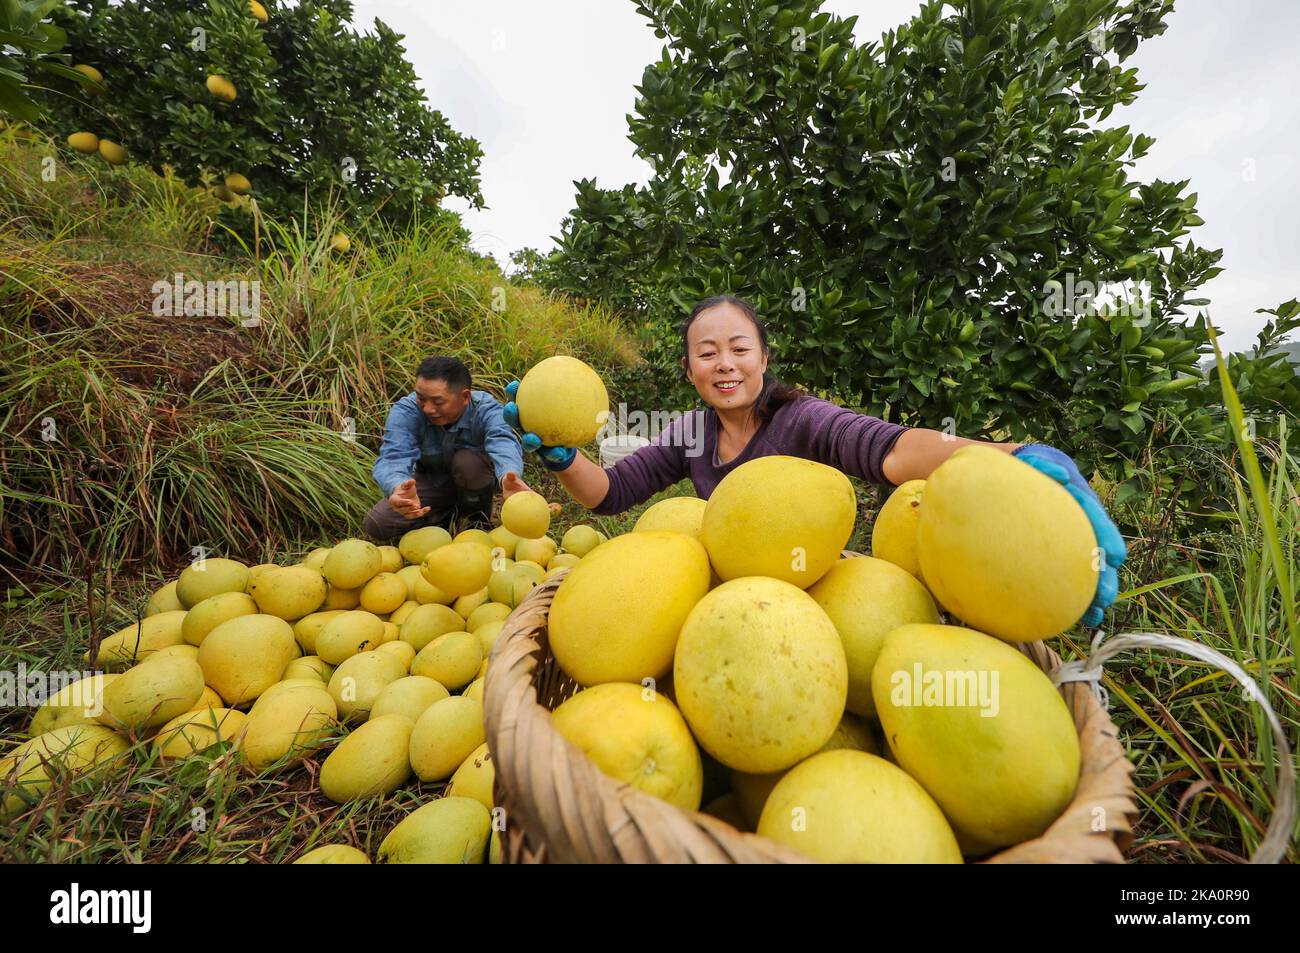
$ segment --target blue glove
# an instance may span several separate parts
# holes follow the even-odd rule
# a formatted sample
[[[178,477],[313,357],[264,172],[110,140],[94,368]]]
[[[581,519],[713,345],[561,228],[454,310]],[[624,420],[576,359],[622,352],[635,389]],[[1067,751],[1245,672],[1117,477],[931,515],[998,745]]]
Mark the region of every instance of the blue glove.
[[[1118,568],[1126,560],[1127,550],[1122,535],[1107,513],[1099,498],[1086,481],[1071,458],[1061,451],[1047,445],[1030,443],[1022,446],[1011,454],[1059,483],[1077,500],[1087,516],[1095,534],[1098,546],[1105,554],[1095,595],[1090,606],[1081,619],[1083,626],[1098,627],[1103,620],[1104,610],[1114,602],[1118,593]]]
[[[520,421],[517,404],[514,399],[521,384],[517,379],[507,385],[506,392],[510,399],[503,408],[504,417],[508,425],[520,435],[520,440],[524,450],[528,452],[536,452],[545,468],[553,472],[560,472],[566,469],[573,463],[577,452],[575,448],[543,445],[540,437],[535,433],[523,430]]]

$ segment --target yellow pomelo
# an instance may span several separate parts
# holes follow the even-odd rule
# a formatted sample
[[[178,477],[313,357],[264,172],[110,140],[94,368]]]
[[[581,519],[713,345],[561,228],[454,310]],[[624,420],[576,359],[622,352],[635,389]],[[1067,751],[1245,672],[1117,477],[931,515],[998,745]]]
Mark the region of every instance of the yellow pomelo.
[[[312,676],[307,676],[280,680],[270,686],[260,694],[251,707],[250,712],[265,704],[271,699],[284,692],[305,689],[322,689],[327,688],[318,679]]]
[[[494,551],[499,547],[506,558],[513,558],[516,545],[520,537],[503,526],[497,526],[488,533]]]
[[[489,580],[488,587],[489,596],[493,602],[505,605],[512,609],[518,606],[543,579],[546,571],[542,567],[530,562],[517,563],[493,573]]]
[[[672,497],[651,505],[638,519],[633,528],[632,532],[655,531],[671,531],[684,533],[699,538],[701,533],[706,501],[695,497]]]
[[[313,865],[318,864],[370,864],[369,858],[361,851],[349,845],[339,844],[332,844],[317,848],[299,857],[293,864]]]
[[[409,643],[418,652],[422,650],[434,640],[450,632],[464,631],[466,621],[449,606],[435,603],[420,606],[409,614],[400,626],[400,640]]]
[[[111,165],[122,165],[126,163],[128,155],[125,149],[119,144],[110,140],[101,138],[98,143],[97,151],[102,158]]]
[[[254,580],[249,589],[249,593],[262,612],[289,621],[298,620],[316,611],[327,596],[327,583],[318,570],[304,566],[291,566],[266,571]]]
[[[347,539],[334,546],[326,557],[321,571],[329,584],[339,589],[356,589],[364,585],[380,571],[383,559],[378,549],[373,543],[359,539]]]
[[[472,698],[482,703],[484,699],[485,681],[484,676],[478,676],[463,690],[462,695],[468,698]]]
[[[847,477],[838,470],[814,461],[786,456],[765,456],[746,462],[725,476],[707,501],[700,535],[714,569],[723,581],[749,576],[767,576],[786,581],[805,589],[824,575],[839,557],[852,532],[856,510],[856,495]]]
[[[473,610],[466,619],[465,627],[467,631],[475,632],[489,622],[502,621],[508,617],[513,610],[509,606],[495,602],[486,602]]]
[[[790,770],[772,790],[757,828],[757,833],[827,863],[962,863],[962,857],[953,833],[937,804],[916,781],[904,771],[877,756],[849,749],[819,753]]]
[[[480,639],[474,634],[462,631],[455,631],[437,637],[420,651],[410,665],[410,674],[432,678],[451,690],[457,690],[467,685],[473,680],[482,661],[482,651]]]
[[[363,586],[359,595],[360,607],[377,615],[389,614],[399,608],[407,599],[406,583],[394,573],[380,572]]]
[[[844,646],[849,676],[847,710],[860,715],[873,715],[875,711],[871,691],[871,673],[885,636],[899,626],[911,623],[940,623],[940,618],[933,599],[923,585],[902,568],[882,559],[858,557],[840,560],[816,583],[807,590],[834,623]]]
[[[401,661],[404,671],[408,671],[417,653],[414,647],[409,643],[399,639],[394,641],[386,642],[378,647],[375,651],[384,652],[397,658]]]
[[[234,707],[253,700],[279,679],[286,666],[298,655],[298,647],[289,623],[273,615],[258,614],[238,617],[222,623],[209,632],[199,649],[198,663],[202,669],[205,682],[219,693],[228,706]]]
[[[843,713],[847,690],[847,666],[841,641],[833,623],[813,598],[789,582],[765,577],[750,577],[725,582],[699,600],[682,626],[673,666],[673,687],[678,706],[701,746],[724,765],[753,775],[786,769],[819,749],[831,737]],[[556,603],[571,580],[567,580],[556,597]]]
[[[334,671],[334,667],[317,656],[311,655],[293,659],[282,672],[281,679],[313,678],[321,682],[321,684],[326,684]]]
[[[360,607],[360,588],[350,589],[342,589],[328,584],[326,597],[320,608],[324,610],[351,610]]]
[[[1067,706],[1047,675],[1017,650],[995,638],[967,628],[936,625],[906,625],[888,634],[873,672],[873,694],[885,736],[898,764],[927,789],[957,831],[990,847],[1019,843],[1041,835],[1069,803],[1078,781],[1080,760],[1078,735]]]
[[[698,810],[703,787],[703,770],[700,754],[686,724],[678,710],[664,695],[636,684],[608,683],[585,689],[563,702],[552,714],[552,725],[563,737],[584,752],[603,773],[686,810]]]
[[[441,591],[454,597],[468,595],[486,587],[492,572],[492,553],[490,548],[477,542],[468,541],[461,543],[454,542],[436,549],[428,555],[421,568],[422,573],[427,581]]]
[[[564,533],[561,542],[561,549],[567,553],[582,557],[598,546],[601,541],[597,530],[587,524],[581,524],[572,527]]]
[[[257,614],[259,610],[254,600],[245,592],[224,592],[207,598],[198,603],[188,612],[182,622],[182,636],[187,643],[193,646],[199,646],[208,633],[220,623],[240,616]]]
[[[971,445],[957,451],[929,475],[918,523],[918,549],[924,582],[943,608],[974,628],[1010,642],[1039,640],[1057,635],[1080,620],[1096,592],[1100,564],[1094,564],[1096,537],[1082,508],[1060,484],[1019,460],[991,447]]]
[[[400,551],[396,546],[388,545],[377,546],[381,556],[381,573],[397,574],[404,567],[405,561]]]
[[[538,493],[531,491],[521,491],[513,494],[504,501],[501,508],[501,520],[503,527],[517,538],[528,539],[535,539],[545,536],[549,528],[551,515],[547,500]]]
[[[259,0],[249,0],[249,8],[251,15],[261,23],[266,24],[269,20],[269,16],[267,10]]]
[[[330,547],[319,547],[312,550],[302,561],[302,565],[319,571],[323,570],[324,562],[330,551]]]
[[[33,715],[28,732],[32,738],[51,730],[76,724],[96,723],[96,716],[102,712],[102,692],[105,686],[121,676],[115,674],[100,673],[75,681],[60,688],[41,704]]]
[[[259,700],[249,713],[240,747],[251,766],[260,770],[288,755],[294,764],[318,749],[334,729],[337,712],[334,700],[323,687],[294,687]]]
[[[234,101],[237,97],[237,90],[233,83],[223,76],[217,75],[209,75],[205,82],[206,87],[212,95],[227,102]]]
[[[536,539],[521,538],[517,544],[515,558],[517,562],[532,562],[545,569],[558,550],[557,545],[553,539],[547,536]]]
[[[336,803],[344,803],[364,797],[390,793],[405,783],[412,773],[407,751],[413,723],[403,715],[387,715],[372,719],[358,727],[339,743],[322,764],[319,777],[320,789],[325,796]]]
[[[388,621],[386,617],[381,617],[384,621],[384,636],[380,645],[400,640],[400,626]]]
[[[489,602],[486,584],[482,588],[470,594],[458,597],[452,605],[453,609],[466,620],[468,629],[468,619],[475,610]]]
[[[454,601],[456,597],[439,589],[424,577],[422,567],[409,567],[416,570],[417,574],[414,578],[413,585],[413,593],[415,601],[421,605],[429,605],[436,604],[450,606]]]
[[[429,706],[449,696],[447,689],[437,681],[423,676],[403,676],[389,683],[380,692],[370,709],[370,719],[395,714],[408,718],[413,724]]]
[[[250,591],[253,583],[258,577],[269,570],[282,568],[274,563],[262,563],[249,567],[249,574],[248,583],[245,591],[246,593]]]
[[[107,668],[124,668],[148,657],[160,649],[185,643],[182,632],[183,621],[187,613],[183,610],[162,612],[143,618],[139,624],[128,626],[101,640],[98,652],[98,665]],[[88,663],[90,659],[88,650],[84,657]]]
[[[407,563],[418,566],[423,563],[428,554],[440,546],[449,544],[452,540],[450,533],[444,528],[436,526],[428,526],[406,532],[399,541],[398,548]]]
[[[345,253],[349,251],[351,246],[350,238],[346,235],[342,233],[336,233],[331,238],[328,246],[330,250],[340,253]]]
[[[204,688],[199,698],[191,707],[190,711],[200,711],[206,708],[220,708],[225,707],[224,701],[215,690],[205,684]]]
[[[103,84],[104,80],[102,73],[96,68],[87,64],[79,64],[72,67],[75,71],[80,72],[95,83]]]
[[[363,721],[369,717],[372,707],[384,689],[390,684],[407,675],[407,670],[401,658],[387,652],[367,651],[350,657],[338,666],[329,681],[328,690],[336,705],[340,720],[356,722]]]
[[[563,670],[585,687],[606,682],[639,682],[644,678],[659,678],[671,671],[678,633],[691,610],[708,591],[709,567],[707,554],[697,540],[679,533],[649,532],[622,535],[599,547],[570,570],[555,596],[548,618],[550,648]]]
[[[149,655],[150,661],[165,658],[185,658],[197,662],[197,656],[198,650],[197,646],[189,644],[183,644],[164,647]]]
[[[401,626],[409,616],[421,603],[409,598],[401,604],[398,608],[389,614],[388,621],[395,625]]]
[[[548,563],[546,569],[546,577],[556,574],[556,570],[571,568],[579,563],[583,557],[570,553],[559,553],[551,558]]]
[[[504,625],[504,620],[497,620],[483,624],[472,632],[479,639],[485,664]]]
[[[557,356],[545,359],[532,367],[521,381],[515,398],[523,431],[536,433],[544,446],[582,447],[591,442],[604,425],[609,413],[608,393],[599,375],[587,364],[573,357]]]
[[[76,132],[67,137],[67,144],[76,151],[86,154],[95,154],[98,150],[99,139],[95,134],[88,132]]]
[[[146,617],[168,611],[185,611],[185,607],[180,602],[176,595],[176,581],[172,581],[155,591],[147,603],[145,614]]]
[[[921,575],[917,543],[917,531],[921,504],[926,480],[910,480],[901,484],[893,491],[879,510],[872,528],[871,543],[871,555],[897,565],[919,580]]]
[[[295,637],[305,653],[315,655],[316,640],[320,633],[328,622],[341,615],[348,610],[322,610],[305,616],[293,623],[293,629]]]
[[[433,703],[416,720],[410,739],[410,762],[417,776],[423,781],[440,781],[451,776],[472,752],[485,741],[482,704],[478,701],[460,696],[452,696]]]
[[[485,742],[473,751],[453,774],[445,794],[450,797],[466,797],[477,801],[490,810],[494,807],[493,794],[493,787],[495,779],[495,769],[488,746]]]
[[[502,864],[502,851],[500,833],[497,829],[493,829],[490,836],[489,847],[489,864],[498,865]]]
[[[153,658],[130,669],[104,687],[102,697],[103,712],[96,717],[99,722],[115,730],[135,731],[158,727],[175,717],[188,711],[201,696],[204,686],[204,674],[197,662],[183,658]]]
[[[76,775],[91,773],[126,752],[129,747],[127,739],[100,724],[73,724],[53,729],[25,742],[0,759],[0,778],[7,782],[0,808],[0,816],[20,812],[25,806],[23,795],[37,799],[51,786],[52,772],[64,771]],[[12,777],[15,782],[12,788],[6,786]]]
[[[485,546],[490,549],[494,547],[490,534],[485,530],[478,528],[467,528],[456,534],[451,541],[454,543],[461,543],[472,542]]]
[[[248,568],[240,562],[223,558],[209,558],[197,562],[183,570],[177,581],[176,595],[183,606],[192,608],[205,599],[220,593],[231,592],[242,593],[246,591],[248,582]]]
[[[328,664],[338,665],[358,653],[372,650],[382,644],[384,633],[384,622],[371,613],[362,610],[347,611],[328,621],[318,634],[315,641],[316,654]]]
[[[185,758],[205,750],[220,742],[237,741],[247,721],[247,714],[232,709],[217,707],[183,713],[170,720],[160,728],[153,741],[162,758]]]
[[[440,864],[480,864],[484,862],[491,830],[491,817],[487,808],[474,799],[462,797],[443,797],[421,806],[393,828],[380,845],[377,855],[379,863]]]

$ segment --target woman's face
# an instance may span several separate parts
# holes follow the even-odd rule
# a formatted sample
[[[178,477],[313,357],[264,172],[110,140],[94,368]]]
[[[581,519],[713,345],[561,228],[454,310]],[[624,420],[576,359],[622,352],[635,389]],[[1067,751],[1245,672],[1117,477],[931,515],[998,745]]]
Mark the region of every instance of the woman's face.
[[[690,325],[687,336],[688,363],[686,373],[705,403],[717,409],[738,409],[753,405],[762,390],[764,373],[768,364],[767,358],[763,355],[755,326],[742,310],[729,303],[723,303],[702,311]]]

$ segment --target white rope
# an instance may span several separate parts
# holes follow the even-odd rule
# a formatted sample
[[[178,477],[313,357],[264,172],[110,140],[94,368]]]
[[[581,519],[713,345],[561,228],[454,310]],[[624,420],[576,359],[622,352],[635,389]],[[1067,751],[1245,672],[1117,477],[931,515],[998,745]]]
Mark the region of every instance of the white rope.
[[[1103,663],[1124,651],[1133,648],[1169,649],[1209,663],[1225,671],[1242,686],[1245,699],[1261,706],[1273,732],[1280,771],[1275,795],[1274,812],[1264,836],[1250,863],[1278,863],[1284,855],[1296,816],[1296,778],[1290,746],[1280,720],[1256,682],[1235,662],[1221,653],[1195,641],[1159,633],[1122,633],[1106,640],[1104,631],[1098,631],[1092,642],[1087,660],[1066,661],[1051,677],[1057,686],[1070,682],[1088,682],[1103,709],[1109,708],[1108,694],[1101,682]]]

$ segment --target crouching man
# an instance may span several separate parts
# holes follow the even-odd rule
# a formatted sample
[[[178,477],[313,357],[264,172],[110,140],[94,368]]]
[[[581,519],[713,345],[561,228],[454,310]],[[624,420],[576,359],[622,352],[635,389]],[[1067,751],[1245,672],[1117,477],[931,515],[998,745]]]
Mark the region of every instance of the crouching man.
[[[489,528],[494,497],[508,475],[523,472],[522,447],[516,434],[504,420],[502,406],[487,392],[471,389],[471,376],[465,364],[452,356],[427,357],[417,368],[414,391],[398,400],[388,414],[382,446],[372,474],[386,498],[374,505],[364,520],[363,531],[378,542],[394,541],[407,531],[427,525],[449,527],[455,515],[476,527]]]

